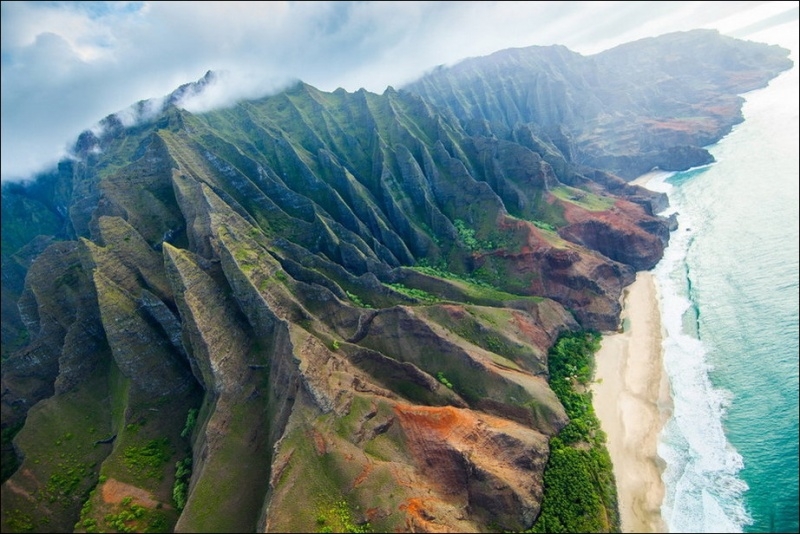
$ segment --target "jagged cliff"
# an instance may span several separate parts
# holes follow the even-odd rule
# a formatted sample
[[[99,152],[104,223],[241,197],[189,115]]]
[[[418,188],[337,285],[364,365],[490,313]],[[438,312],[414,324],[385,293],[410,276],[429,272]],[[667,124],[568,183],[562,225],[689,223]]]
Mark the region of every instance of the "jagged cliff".
[[[777,46],[743,41],[717,34],[716,30],[697,30],[638,40],[592,56],[583,56],[561,46],[537,47],[503,50],[489,56],[464,61],[449,69],[440,68],[405,88],[452,112],[474,133],[491,133],[503,138],[548,141],[555,145],[548,161],[558,169],[562,157],[572,163],[601,169],[630,180],[656,167],[669,171],[678,171],[713,162],[713,158],[703,147],[714,143],[742,121],[740,94],[765,86],[764,73],[784,71],[791,62]]]
[[[401,91],[325,93],[301,82],[279,94],[196,116],[175,106],[177,96],[153,119],[125,128],[113,114],[78,139],[74,157],[29,184],[4,184],[2,194],[3,345],[2,408],[4,435],[15,435],[14,451],[4,448],[3,530],[88,531],[131,528],[154,531],[313,531],[325,528],[358,530],[366,520],[376,531],[471,531],[527,529],[539,515],[549,440],[568,423],[564,408],[548,385],[548,350],[561,332],[579,329],[612,330],[619,324],[619,296],[638,270],[651,268],[661,258],[673,222],[656,216],[665,197],[626,183],[623,178],[665,163],[664,153],[685,166],[740,119],[738,93],[759,86],[789,66],[785,50],[696,32],[638,42],[586,59],[560,47],[508,51],[433,73]],[[709,55],[698,65],[698,45]]]

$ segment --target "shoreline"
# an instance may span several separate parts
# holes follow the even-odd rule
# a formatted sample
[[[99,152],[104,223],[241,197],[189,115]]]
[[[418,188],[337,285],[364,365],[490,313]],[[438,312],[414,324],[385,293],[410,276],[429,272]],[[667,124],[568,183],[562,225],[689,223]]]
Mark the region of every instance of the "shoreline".
[[[621,532],[667,532],[666,524],[660,514],[665,491],[662,477],[664,463],[657,453],[659,435],[671,412],[672,403],[670,395],[668,378],[663,366],[662,331],[658,287],[654,275],[646,270],[637,273],[635,282],[623,290],[621,319],[624,331],[603,334],[600,348],[595,355],[595,372],[592,386],[593,406],[607,439],[606,445],[610,455],[617,486]]]
[[[647,183],[651,180],[656,177],[662,176],[666,174],[674,174],[674,171],[664,171],[656,169],[641,175],[634,179],[629,182],[632,185],[636,185],[647,188]],[[694,168],[700,168],[699,166]]]

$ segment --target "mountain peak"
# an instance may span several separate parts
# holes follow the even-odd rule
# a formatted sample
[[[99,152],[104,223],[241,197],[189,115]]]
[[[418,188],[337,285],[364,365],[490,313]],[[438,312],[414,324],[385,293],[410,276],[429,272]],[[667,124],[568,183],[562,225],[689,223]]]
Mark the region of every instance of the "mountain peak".
[[[201,78],[196,81],[187,83],[180,86],[167,96],[167,103],[179,106],[187,100],[198,96],[210,86],[216,83],[220,80],[221,74],[216,71],[208,70]]]

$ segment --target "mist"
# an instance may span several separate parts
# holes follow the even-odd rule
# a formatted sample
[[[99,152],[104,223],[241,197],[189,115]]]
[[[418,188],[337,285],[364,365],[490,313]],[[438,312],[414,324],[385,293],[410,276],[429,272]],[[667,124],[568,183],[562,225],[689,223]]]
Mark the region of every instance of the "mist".
[[[203,90],[187,96],[177,104],[196,114],[276,92],[299,79],[325,91],[366,89],[380,94],[389,86],[400,87],[437,66],[454,64],[464,58],[486,55],[505,48],[560,44],[586,56],[643,37],[698,28],[712,28],[740,38],[780,23],[798,24],[797,2],[662,2],[85,2],[2,2],[2,140],[0,180],[26,180],[67,156],[78,135],[113,113],[124,123],[147,119],[178,86],[199,80],[210,70],[218,74]]]

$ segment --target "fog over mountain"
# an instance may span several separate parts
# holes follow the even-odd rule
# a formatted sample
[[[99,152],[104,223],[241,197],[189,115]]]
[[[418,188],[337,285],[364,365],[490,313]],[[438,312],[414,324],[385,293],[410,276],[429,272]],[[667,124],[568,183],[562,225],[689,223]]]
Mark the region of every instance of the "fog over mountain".
[[[366,89],[380,94],[389,85],[397,87],[415,79],[432,68],[511,47],[561,44],[585,56],[637,38],[696,28],[713,28],[743,39],[767,26],[797,19],[797,2],[198,2],[3,2],[2,7],[2,180],[26,179],[62,158],[82,130],[94,127],[100,119],[142,100],[162,98],[180,85],[200,79],[209,69],[220,73],[219,83],[186,107],[195,112],[278,91],[298,79],[326,91]]]

